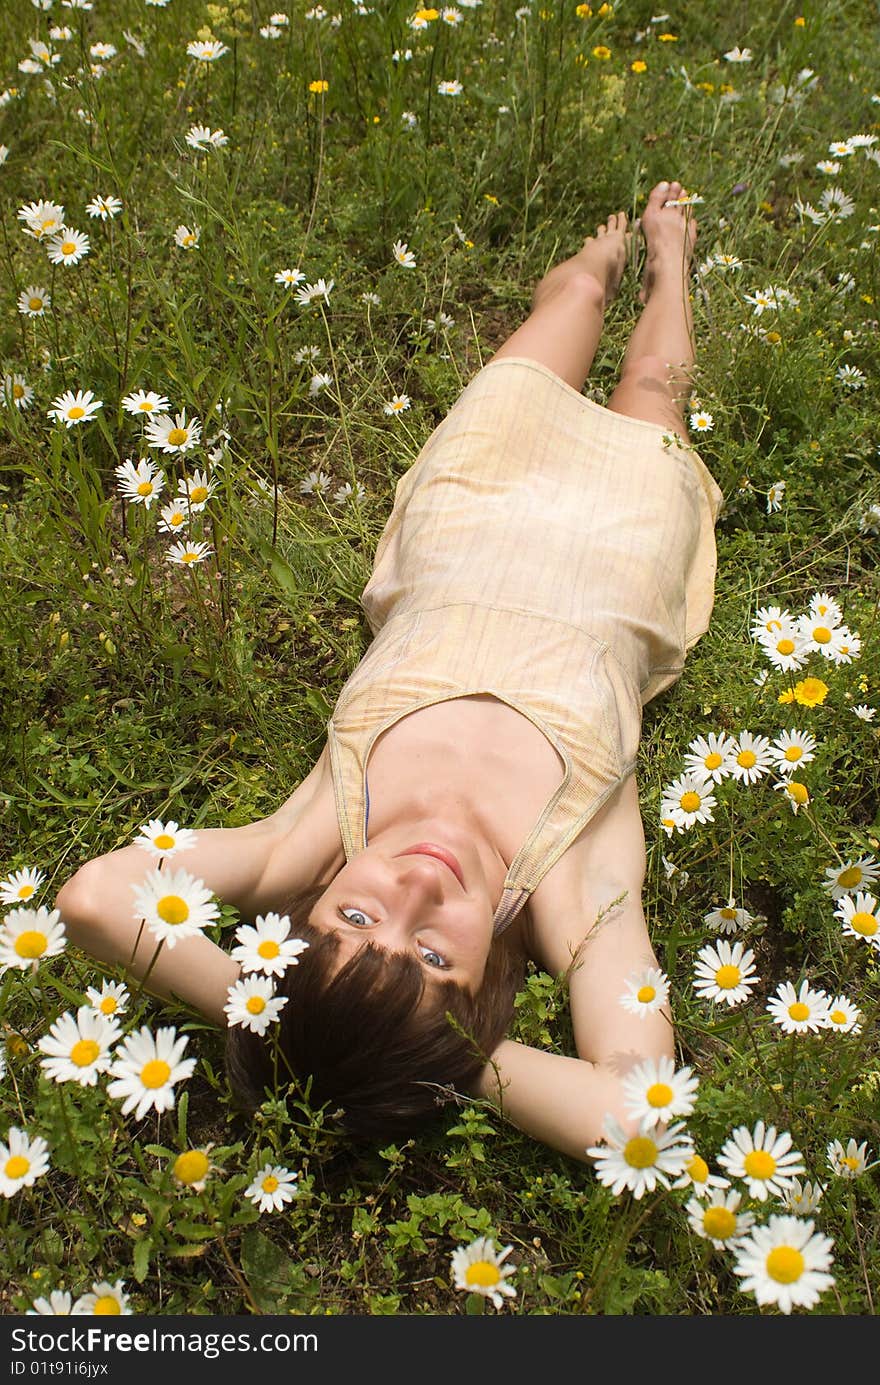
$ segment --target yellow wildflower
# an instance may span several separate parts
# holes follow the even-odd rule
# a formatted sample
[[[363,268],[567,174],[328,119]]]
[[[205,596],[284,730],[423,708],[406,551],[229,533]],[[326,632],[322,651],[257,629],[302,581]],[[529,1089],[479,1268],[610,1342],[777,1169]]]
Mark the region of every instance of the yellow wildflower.
[[[796,684],[794,691],[794,699],[801,705],[808,707],[813,707],[824,702],[829,690],[829,686],[820,679],[813,677],[809,677]]]
[[[592,49],[592,55],[599,60],[608,60],[611,56],[611,51],[606,45],[598,45]]]
[[[635,73],[644,73],[647,69],[647,64],[641,60],[636,60],[631,63],[631,70]]]

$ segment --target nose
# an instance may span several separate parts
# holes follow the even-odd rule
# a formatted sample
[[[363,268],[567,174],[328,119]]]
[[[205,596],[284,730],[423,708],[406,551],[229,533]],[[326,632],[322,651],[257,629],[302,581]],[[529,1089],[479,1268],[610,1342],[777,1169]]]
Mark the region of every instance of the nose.
[[[424,911],[426,904],[441,904],[445,896],[444,883],[441,875],[447,869],[442,863],[431,857],[416,855],[403,855],[397,858],[397,875],[402,907]]]

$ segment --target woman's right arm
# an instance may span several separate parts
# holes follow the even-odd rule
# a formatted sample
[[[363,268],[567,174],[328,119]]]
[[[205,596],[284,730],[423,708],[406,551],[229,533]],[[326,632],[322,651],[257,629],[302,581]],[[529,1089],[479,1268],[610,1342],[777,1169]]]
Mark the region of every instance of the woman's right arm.
[[[157,948],[154,937],[136,915],[134,888],[157,864],[151,854],[133,843],[86,862],[62,888],[55,901],[71,941],[99,960],[124,966],[139,981],[150,968],[146,990],[165,998],[177,997],[223,1026],[228,987],[241,975],[239,967],[224,950],[202,934],[181,940],[171,949],[163,947],[154,965],[149,967]],[[272,909],[281,909],[288,896],[314,882],[313,860],[303,815],[314,795],[322,764],[320,759],[289,799],[272,815],[242,827],[197,830],[195,846],[166,860],[162,870],[182,870],[204,882],[208,890],[249,918]]]

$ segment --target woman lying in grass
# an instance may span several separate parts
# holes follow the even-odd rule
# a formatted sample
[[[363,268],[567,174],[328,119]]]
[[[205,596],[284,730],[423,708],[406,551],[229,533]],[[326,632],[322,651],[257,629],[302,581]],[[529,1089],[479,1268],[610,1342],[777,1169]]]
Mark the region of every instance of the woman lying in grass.
[[[311,1103],[330,1102],[354,1138],[398,1139],[438,1113],[452,1090],[489,1098],[523,1131],[579,1159],[602,1134],[606,1112],[631,1129],[622,1100],[622,1079],[639,1061],[673,1055],[673,1029],[666,1004],[651,1004],[646,973],[656,965],[641,905],[646,850],[634,772],[643,704],[673,683],[710,616],[715,568],[714,525],[722,495],[688,442],[683,410],[693,353],[688,278],[696,227],[678,182],[654,187],[640,224],[647,248],[642,312],[628,342],[619,383],[605,408],[580,395],[601,335],[605,306],[618,289],[630,239],[625,214],[611,215],[574,257],[555,267],[537,284],[531,315],[469,384],[400,483],[362,601],[375,638],[338,697],[321,757],[290,798],[273,815],[244,827],[198,832],[196,846],[163,868],[183,868],[246,917],[283,913],[309,948],[277,983],[287,1002],[264,1038],[239,1026],[229,1030],[229,1074],[242,1103],[256,1106],[275,1081],[312,1080]],[[73,938],[95,956],[145,975],[156,944],[133,911],[134,892],[152,866],[134,844],[85,864],[56,900]],[[241,971],[229,954],[200,933],[163,948],[149,973],[149,990],[182,999],[223,1025],[227,992]],[[505,1038],[527,961],[568,979],[577,1058],[541,1051]],[[620,1001],[643,990],[633,1010]]]

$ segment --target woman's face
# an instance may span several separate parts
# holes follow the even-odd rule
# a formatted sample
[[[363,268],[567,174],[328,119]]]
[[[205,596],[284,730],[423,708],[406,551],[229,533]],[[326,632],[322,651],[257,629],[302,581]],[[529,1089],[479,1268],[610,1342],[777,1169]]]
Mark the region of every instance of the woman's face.
[[[427,973],[426,979],[452,980],[474,992],[480,987],[492,938],[493,905],[480,862],[461,846],[455,851],[464,883],[457,877],[456,870],[434,856],[412,852],[413,843],[379,845],[374,841],[341,869],[312,908],[310,923],[339,933],[346,961],[366,940],[390,951],[408,953],[417,958]]]

